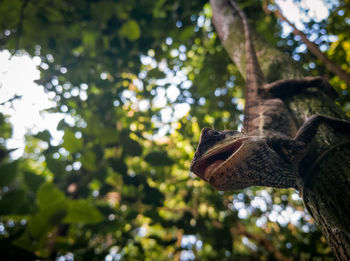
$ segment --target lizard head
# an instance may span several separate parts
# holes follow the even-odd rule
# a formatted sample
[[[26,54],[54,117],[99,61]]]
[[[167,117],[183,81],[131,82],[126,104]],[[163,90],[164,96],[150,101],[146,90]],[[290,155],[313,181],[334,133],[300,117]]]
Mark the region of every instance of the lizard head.
[[[190,170],[199,177],[207,182],[217,190],[237,190],[252,186],[289,187],[294,186],[295,180],[295,171],[288,162],[282,159],[275,150],[268,145],[265,139],[257,136],[248,136],[240,132],[231,130],[219,131],[208,128],[202,130],[200,141],[190,166]]]
[[[233,189],[225,187],[227,184],[224,177],[221,178],[222,183],[217,179],[215,177],[224,170],[227,172],[233,172],[231,167],[233,158],[239,158],[241,149],[250,137],[245,135],[238,131],[227,130],[223,131],[219,131],[208,128],[203,128],[201,135],[200,140],[193,159],[191,163],[190,170],[199,177],[218,189],[221,190]],[[236,189],[240,189],[239,185]]]

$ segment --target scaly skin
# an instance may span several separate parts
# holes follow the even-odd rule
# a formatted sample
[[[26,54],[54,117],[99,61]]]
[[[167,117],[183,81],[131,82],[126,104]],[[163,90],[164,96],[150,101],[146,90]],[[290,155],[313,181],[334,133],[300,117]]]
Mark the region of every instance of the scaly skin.
[[[334,95],[334,91],[327,81],[320,77],[307,77],[303,79],[282,80],[266,84],[256,56],[247,18],[243,12],[233,0],[228,0],[240,17],[244,26],[245,38],[246,68],[246,103],[244,115],[243,133],[236,131],[219,131],[208,128],[202,130],[200,141],[190,167],[195,174],[206,181],[218,190],[234,190],[241,189],[251,186],[265,186],[281,188],[286,188],[290,187],[297,188],[298,184],[298,166],[301,159],[305,156],[308,146],[312,139],[316,135],[318,126],[322,123],[326,124],[336,130],[350,133],[350,122],[321,115],[315,115],[305,122],[298,130],[282,100],[285,97],[299,93],[308,87],[317,87],[322,89],[330,95]]]

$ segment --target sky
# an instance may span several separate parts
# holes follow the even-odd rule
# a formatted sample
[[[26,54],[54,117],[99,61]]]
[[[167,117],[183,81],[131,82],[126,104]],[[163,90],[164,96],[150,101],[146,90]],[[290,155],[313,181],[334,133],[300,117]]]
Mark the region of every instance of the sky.
[[[37,68],[41,63],[40,57],[36,56],[31,58],[27,55],[13,56],[6,50],[0,52],[0,104],[5,103],[0,109],[1,112],[9,116],[9,120],[13,127],[13,137],[8,142],[8,148],[19,148],[10,155],[14,158],[18,158],[23,155],[24,147],[24,137],[26,133],[35,133],[44,129],[48,129],[57,142],[61,140],[63,133],[56,130],[57,123],[63,118],[63,114],[46,112],[45,110],[51,107],[55,106],[50,93],[45,93],[43,86],[38,86],[34,81],[40,78],[40,73]],[[300,12],[298,8],[293,2],[293,0],[278,0],[277,2],[281,8],[285,16],[296,25],[298,29],[303,29],[302,22],[309,20],[306,16]],[[310,9],[309,15],[317,21],[321,20],[328,16],[328,9],[323,0],[301,0],[301,6]],[[22,97],[12,103],[5,102],[17,94]],[[287,33],[291,30],[289,26],[284,25],[284,32]],[[189,109],[189,106],[184,106],[184,110]]]
[[[40,78],[40,73],[37,68],[41,61],[39,57],[32,58],[27,55],[19,56],[14,56],[10,59],[11,55],[7,50],[0,52],[0,104],[5,103],[4,106],[0,106],[0,112],[9,116],[9,120],[13,127],[13,136],[8,142],[8,148],[20,148],[13,152],[11,156],[17,158],[23,154],[24,144],[24,137],[26,133],[35,133],[42,130],[47,129],[58,139],[62,138],[63,133],[58,132],[56,128],[58,121],[64,117],[57,113],[53,113],[45,112],[46,109],[53,107],[56,103],[50,100],[50,95],[44,92],[43,86],[37,85],[34,81]],[[7,101],[16,95],[22,97],[10,103],[5,101]]]
[[[318,22],[319,22],[325,18],[329,15],[328,7],[325,1],[319,0],[300,0],[300,7],[307,9],[309,9],[308,16],[299,11],[299,7],[291,0],[276,0],[276,4],[277,3],[281,9],[284,15],[288,20],[292,21],[299,30],[303,30],[304,28],[303,22],[308,22],[311,18]],[[289,26],[288,28],[283,28],[286,30],[290,30]]]

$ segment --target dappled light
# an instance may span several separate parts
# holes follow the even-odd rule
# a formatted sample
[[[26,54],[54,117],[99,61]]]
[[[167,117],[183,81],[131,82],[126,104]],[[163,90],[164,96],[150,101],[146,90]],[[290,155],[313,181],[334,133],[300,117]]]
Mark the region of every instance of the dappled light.
[[[226,53],[212,22],[212,9],[207,1],[63,1],[15,1],[7,0],[0,3],[0,248],[4,260],[184,260],[280,260],[332,259],[332,253],[325,239],[303,204],[299,191],[292,189],[275,189],[264,187],[251,187],[243,190],[226,192],[217,191],[189,171],[202,128],[241,130],[245,101],[244,97],[245,85],[244,78]],[[277,1],[283,10],[292,8],[289,18],[345,70],[349,73],[350,51],[348,25],[350,8],[342,3],[328,3],[304,13],[293,1]],[[322,63],[310,54],[308,47],[295,37],[288,25],[265,13],[261,2],[246,3],[245,10],[252,24],[268,43],[291,56],[309,74],[326,73],[340,96],[337,102],[349,116],[350,111],[349,88],[338,76],[328,72]],[[300,1],[301,8],[310,8],[310,1]]]

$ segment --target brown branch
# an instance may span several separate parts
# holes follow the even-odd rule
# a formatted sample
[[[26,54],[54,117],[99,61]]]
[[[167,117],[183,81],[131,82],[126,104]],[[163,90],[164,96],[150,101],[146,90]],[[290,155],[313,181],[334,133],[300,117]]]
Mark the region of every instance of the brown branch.
[[[22,95],[16,95],[11,98],[5,101],[0,103],[0,106],[2,106],[6,104],[8,102],[12,103],[14,101],[18,99],[21,99],[22,97]]]
[[[274,256],[276,260],[283,261],[289,261],[294,260],[290,257],[287,257],[274,246],[273,242],[269,240],[265,237],[261,237],[255,234],[248,232],[244,226],[239,222],[237,222],[236,226],[231,228],[230,231],[233,236],[237,235],[241,235],[246,237],[256,242],[258,245],[263,247],[266,251],[270,253]]]
[[[278,7],[277,6],[277,10],[273,11],[276,16],[277,17],[289,24],[293,29],[293,34],[296,35],[300,36],[302,40],[307,46],[313,55],[314,55],[323,62],[328,70],[332,72],[345,82],[350,88],[350,76],[348,73],[341,69],[341,67],[333,61],[328,58],[325,54],[321,52],[317,46],[317,45],[310,41],[304,33],[296,28],[296,26],[292,23],[283,15]],[[267,8],[264,8],[266,13],[267,12]]]

